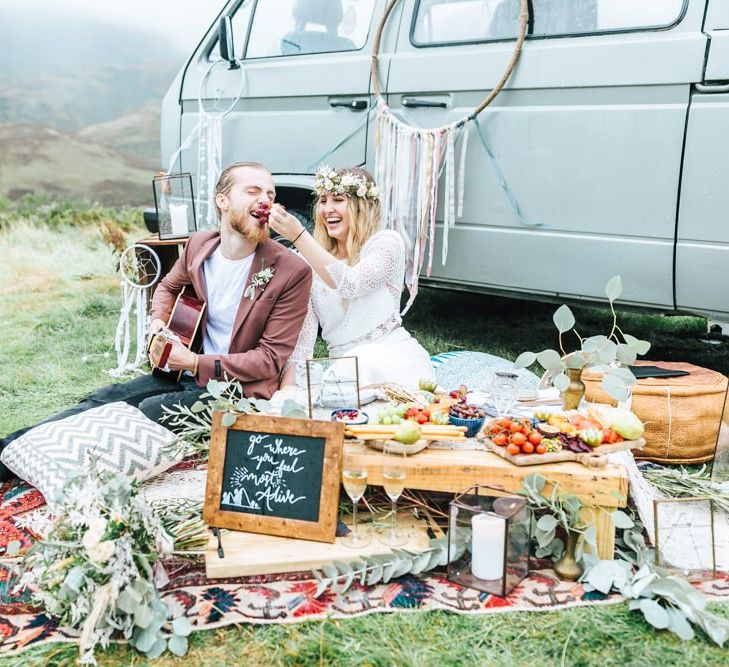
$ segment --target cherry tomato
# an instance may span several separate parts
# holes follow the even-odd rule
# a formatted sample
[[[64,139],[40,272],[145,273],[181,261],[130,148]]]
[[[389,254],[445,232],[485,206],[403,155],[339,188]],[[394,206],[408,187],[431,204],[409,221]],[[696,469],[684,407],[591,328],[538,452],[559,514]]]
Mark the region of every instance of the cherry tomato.
[[[503,446],[507,444],[507,435],[504,433],[500,433],[492,437],[492,442],[497,445],[499,446]]]
[[[509,428],[512,433],[515,433],[523,431],[523,425],[518,422],[514,421],[513,420],[510,424]]]
[[[518,432],[511,435],[511,442],[516,445],[522,447],[527,441],[526,436],[522,433]]]
[[[416,420],[418,424],[424,424],[428,421],[428,417],[425,413],[421,413],[417,415]]]
[[[509,428],[511,424],[511,420],[506,417],[504,417],[497,421],[501,426],[505,428]]]
[[[513,443],[509,443],[507,447],[507,453],[513,456],[518,455],[521,451],[519,446]]]
[[[539,432],[535,431],[528,436],[528,441],[532,444],[536,446],[540,444],[543,436]]]
[[[545,454],[547,450],[546,451],[546,446],[542,444],[538,444],[535,449],[536,453],[539,454]]]
[[[535,449],[534,445],[530,442],[528,442],[528,441],[524,443],[522,447],[522,451],[526,454],[530,454],[534,453]]]

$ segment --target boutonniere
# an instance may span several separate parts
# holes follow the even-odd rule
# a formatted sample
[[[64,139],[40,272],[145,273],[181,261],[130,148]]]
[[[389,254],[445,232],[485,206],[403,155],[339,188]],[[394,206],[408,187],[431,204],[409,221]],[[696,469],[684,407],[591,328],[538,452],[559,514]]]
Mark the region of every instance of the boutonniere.
[[[256,289],[258,289],[262,292],[266,284],[271,280],[274,275],[275,270],[272,267],[264,268],[264,261],[262,258],[261,263],[261,270],[251,276],[250,284],[245,289],[243,296],[252,300],[255,298],[256,293]]]

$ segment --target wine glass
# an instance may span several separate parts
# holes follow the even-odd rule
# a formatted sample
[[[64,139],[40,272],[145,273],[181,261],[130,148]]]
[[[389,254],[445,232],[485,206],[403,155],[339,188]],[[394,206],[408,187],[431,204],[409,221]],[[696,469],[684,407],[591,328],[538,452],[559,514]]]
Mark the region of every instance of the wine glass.
[[[356,456],[362,451],[355,447],[348,447],[345,451],[342,478],[345,490],[353,504],[353,525],[352,532],[340,541],[343,545],[353,548],[362,548],[371,542],[370,538],[359,533],[357,521],[357,506],[366,489],[368,473],[366,466],[361,456]]]
[[[514,373],[506,371],[494,372],[491,388],[491,401],[499,417],[504,417],[510,412],[516,402],[517,390],[517,380],[518,376]]]
[[[401,444],[385,440],[383,448],[383,487],[392,504],[392,515],[390,526],[380,534],[379,539],[383,544],[390,546],[400,546],[408,542],[408,535],[397,530],[397,501],[403,491],[406,477],[405,454]]]

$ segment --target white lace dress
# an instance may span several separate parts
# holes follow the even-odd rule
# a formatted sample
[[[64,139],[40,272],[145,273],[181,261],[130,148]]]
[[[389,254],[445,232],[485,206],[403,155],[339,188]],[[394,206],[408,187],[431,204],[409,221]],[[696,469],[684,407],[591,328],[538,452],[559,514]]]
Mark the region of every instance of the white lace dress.
[[[308,310],[297,345],[288,363],[293,364],[312,358],[319,324],[322,329],[322,336],[328,347],[329,356],[358,356],[360,386],[385,382],[393,382],[411,389],[417,388],[419,378],[436,379],[428,352],[401,326],[400,298],[404,283],[405,263],[404,241],[396,231],[384,230],[373,235],[362,248],[359,261],[352,267],[343,260],[337,260],[326,267],[337,288],[330,288],[315,272]]]

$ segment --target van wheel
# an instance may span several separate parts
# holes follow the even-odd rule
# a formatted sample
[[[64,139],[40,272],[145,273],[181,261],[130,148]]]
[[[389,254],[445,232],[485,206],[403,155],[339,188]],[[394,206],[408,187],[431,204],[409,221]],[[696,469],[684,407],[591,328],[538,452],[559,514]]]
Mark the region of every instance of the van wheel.
[[[308,213],[300,209],[287,209],[288,212],[299,220],[309,233],[313,233],[314,224]],[[293,245],[288,240],[278,234],[272,236],[272,239],[280,243],[286,247],[293,248]]]

